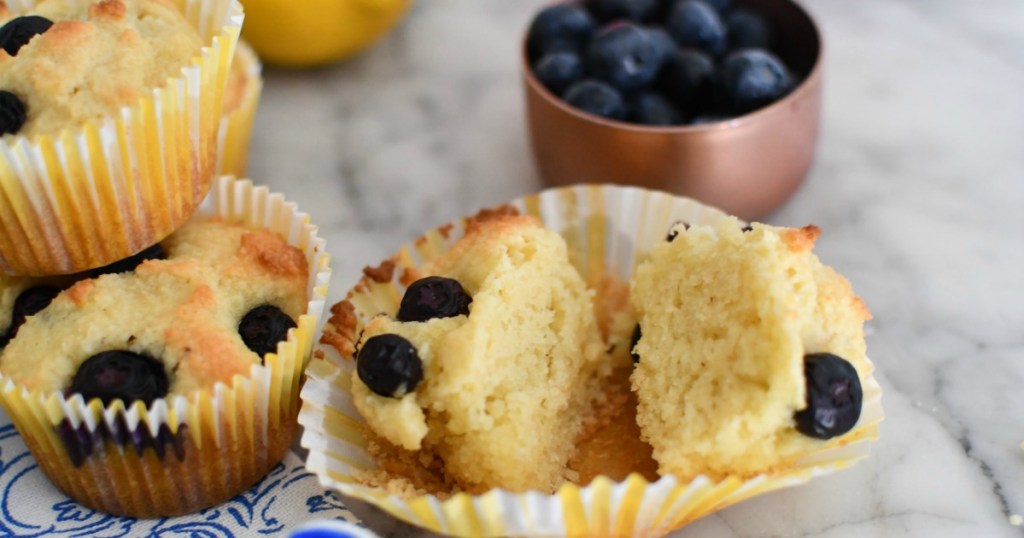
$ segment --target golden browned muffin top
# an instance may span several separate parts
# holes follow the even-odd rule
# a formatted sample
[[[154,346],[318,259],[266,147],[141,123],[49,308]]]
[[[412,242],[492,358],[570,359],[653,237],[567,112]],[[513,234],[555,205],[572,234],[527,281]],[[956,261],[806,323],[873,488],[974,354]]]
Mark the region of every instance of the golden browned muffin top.
[[[132,105],[156,88],[163,87],[198,55],[203,45],[198,34],[176,7],[166,0],[104,0],[96,2],[69,2],[62,0],[43,0],[30,11],[19,15],[41,16],[54,24],[32,37],[12,54],[5,50],[0,51],[0,89],[16,96],[24,104],[26,120],[16,134],[30,137],[39,134],[54,134],[65,128],[74,128],[85,122],[115,115],[122,107]],[[4,8],[4,25],[16,25],[22,23]]]
[[[71,392],[84,363],[100,355],[125,352],[121,358],[148,357],[160,365],[167,379],[167,396],[186,395],[198,389],[210,389],[217,381],[229,385],[234,375],[248,375],[252,365],[259,364],[266,352],[275,350],[277,342],[306,310],[308,270],[304,254],[275,233],[216,220],[195,219],[160,244],[161,253],[125,271],[82,278],[59,293],[42,309],[27,317],[22,314],[33,289],[70,284],[74,276],[61,283],[48,280],[12,279],[0,283],[0,311],[4,312],[0,331],[12,337],[0,354],[0,372],[31,390]],[[21,325],[11,332],[11,319],[20,317]],[[261,340],[267,332],[274,334],[273,341]]]

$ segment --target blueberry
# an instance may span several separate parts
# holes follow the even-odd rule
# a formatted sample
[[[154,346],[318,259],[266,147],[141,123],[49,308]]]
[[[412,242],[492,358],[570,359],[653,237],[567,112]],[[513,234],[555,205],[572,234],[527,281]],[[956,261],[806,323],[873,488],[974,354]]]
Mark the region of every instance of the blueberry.
[[[114,274],[118,273],[131,272],[144,261],[154,259],[166,259],[166,254],[160,244],[155,244],[134,255],[112,263],[102,267],[91,270],[89,274],[91,278],[96,278],[105,274]]]
[[[289,330],[297,326],[295,321],[277,307],[272,305],[261,305],[249,311],[242,319],[238,327],[239,334],[246,346],[252,351],[262,358],[268,353],[276,352],[278,342],[285,340]]]
[[[669,13],[666,24],[669,32],[680,46],[698,48],[712,55],[718,56],[725,51],[726,43],[726,28],[717,11],[707,3],[702,0],[679,0],[672,8]]]
[[[625,18],[637,22],[647,22],[654,18],[658,10],[660,4],[659,0],[591,0],[590,5],[595,14],[603,20],[608,21]]]
[[[690,224],[683,221],[675,221],[670,227],[670,229],[666,237],[666,241],[670,242],[674,241],[678,234],[676,227],[681,224],[687,231],[690,227]]]
[[[627,23],[612,25],[601,30],[594,36],[587,51],[586,61],[588,70],[596,77],[609,83],[621,91],[627,92],[645,88],[655,80],[665,59],[662,46],[650,31],[634,24]]]
[[[659,50],[663,58],[668,59],[674,54],[678,47],[675,41],[665,29],[661,28],[648,28],[647,31]]]
[[[405,322],[421,322],[436,318],[446,318],[469,314],[469,309],[472,299],[457,280],[438,276],[429,276],[413,282],[406,291],[401,301],[396,319]]]
[[[750,10],[741,8],[737,8],[729,13],[725,19],[728,38],[728,45],[730,50],[745,48],[770,48],[771,42],[771,31],[769,25],[761,16]]]
[[[527,42],[527,48],[530,59],[534,60],[547,52],[571,50],[579,52],[583,50],[586,43],[597,28],[597,24],[591,15],[583,7],[573,4],[561,4],[548,7],[540,11],[531,23],[528,31]]]
[[[423,378],[422,362],[416,350],[408,340],[396,334],[381,334],[367,339],[358,351],[356,359],[358,376],[368,388],[378,395],[394,398],[400,398],[406,394],[415,390]]]
[[[115,350],[96,354],[82,363],[75,374],[69,392],[81,394],[87,402],[98,397],[106,405],[117,399],[122,400],[126,406],[136,401],[141,401],[149,406],[156,399],[166,396],[169,388],[169,380],[163,364],[154,358],[129,351]]]
[[[664,97],[656,93],[642,93],[630,100],[628,107],[628,119],[632,122],[647,125],[664,126],[679,125],[683,123],[683,118],[679,111]]]
[[[543,55],[533,66],[534,73],[538,80],[554,94],[560,95],[571,85],[584,77],[585,73],[583,62],[577,53],[571,52],[552,52]]]
[[[733,0],[704,0],[706,3],[715,9],[720,12],[725,12],[730,6]]]
[[[789,92],[794,84],[792,76],[783,62],[774,55],[764,49],[743,49],[732,53],[727,57],[721,69],[722,87],[734,111],[741,114],[755,110],[775,101]]]
[[[695,116],[691,119],[690,124],[695,126],[699,125],[703,125],[721,122],[730,119],[730,116],[719,113],[709,113]]]
[[[669,58],[663,70],[661,78],[661,84],[667,96],[686,114],[693,115],[704,113],[712,107],[717,76],[714,61],[710,56],[696,49],[680,49]]]
[[[8,342],[16,336],[21,325],[25,322],[27,317],[37,314],[49,305],[60,292],[60,288],[45,286],[39,286],[23,290],[15,300],[12,312],[11,323],[4,335],[0,335],[0,347],[5,347]]]
[[[633,363],[637,363],[641,360],[635,349],[642,335],[641,327],[638,323],[634,329],[631,339],[630,344],[630,353]]]
[[[805,435],[820,439],[828,439],[846,433],[854,427],[860,417],[863,396],[861,384],[856,370],[848,361],[829,353],[817,353],[804,356],[804,369],[807,391],[807,407],[795,413],[796,429]]]
[[[56,287],[44,286],[37,286],[25,290],[21,292],[15,301],[13,309],[13,318],[23,320],[27,317],[38,313],[49,305],[56,296],[60,293],[61,289]]]
[[[21,47],[28,43],[32,38],[47,31],[54,23],[48,19],[40,16],[31,15],[18,17],[10,20],[0,28],[0,48],[2,48],[11,56],[16,56]]]
[[[624,119],[626,111],[624,101],[619,91],[607,84],[593,79],[586,79],[573,85],[565,92],[564,99],[568,104],[583,111],[603,117],[616,120]]]
[[[18,96],[10,92],[0,90],[0,135],[7,134],[15,134],[19,131],[26,121],[27,115],[26,107]]]

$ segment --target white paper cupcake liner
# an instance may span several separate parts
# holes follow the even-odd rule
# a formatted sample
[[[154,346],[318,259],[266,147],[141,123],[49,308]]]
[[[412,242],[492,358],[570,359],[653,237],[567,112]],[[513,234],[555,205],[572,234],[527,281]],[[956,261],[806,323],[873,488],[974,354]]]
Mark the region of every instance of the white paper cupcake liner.
[[[86,403],[79,394],[66,399],[60,392],[46,394],[27,390],[0,373],[0,400],[46,475],[71,498],[103,512],[140,517],[157,517],[191,512],[227,499],[256,482],[280,460],[294,441],[302,376],[318,332],[318,322],[324,308],[331,271],[329,255],[310,218],[282,196],[244,180],[221,176],[196,214],[217,216],[252,227],[265,227],[285,237],[290,244],[302,250],[309,265],[308,305],[286,340],[278,344],[277,352],[266,355],[264,365],[253,365],[248,376],[235,376],[230,386],[218,383],[213,390],[157,400],[148,408],[140,402],[126,408],[119,399],[105,408],[98,399]]]
[[[244,41],[238,41],[232,67],[232,76],[239,75],[242,79],[243,87],[239,98],[232,108],[226,101],[224,115],[221,121],[218,136],[217,174],[244,177],[247,169],[250,140],[263,85],[262,66],[252,48]]]
[[[224,89],[244,16],[239,0],[174,0],[192,26],[197,29],[205,45],[190,64],[182,67],[180,75],[117,115],[52,134],[8,137],[0,142],[0,272],[21,275],[67,274],[101,266],[138,252],[163,239],[186,221],[207,193],[214,177]],[[29,10],[37,2],[30,0],[7,2],[14,15]]]
[[[499,536],[660,536],[701,517],[748,498],[777,489],[797,485],[848,466],[867,455],[883,415],[880,387],[872,375],[865,380],[862,415],[855,430],[829,442],[783,469],[751,478],[731,477],[716,481],[703,476],[684,483],[669,475],[651,483],[636,473],[619,482],[601,476],[584,486],[566,483],[556,493],[491,491],[481,495],[457,494],[444,501],[430,494],[406,500],[360,483],[356,477],[377,465],[367,451],[362,419],[353,404],[350,387],[354,361],[342,357],[333,346],[321,345],[307,371],[308,380],[302,392],[303,405],[299,420],[305,429],[301,444],[309,450],[307,468],[318,476],[323,485],[351,497],[364,500],[409,523],[449,535],[470,537]],[[547,228],[560,232],[566,238],[572,260],[585,278],[610,272],[626,279],[645,252],[664,238],[672,222],[713,223],[727,215],[689,199],[632,187],[580,186],[550,190],[511,202],[522,212],[539,217]],[[365,278],[349,295],[359,327],[377,312],[394,310],[404,288],[398,281],[406,267],[417,267],[446,251],[461,235],[465,220],[431,231],[396,254],[392,283],[377,283]]]

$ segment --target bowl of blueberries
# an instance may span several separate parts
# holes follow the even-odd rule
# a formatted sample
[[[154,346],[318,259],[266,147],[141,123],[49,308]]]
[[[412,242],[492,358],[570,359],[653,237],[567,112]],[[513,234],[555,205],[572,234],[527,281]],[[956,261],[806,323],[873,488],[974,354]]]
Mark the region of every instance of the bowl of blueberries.
[[[688,196],[748,220],[764,217],[788,199],[808,174],[818,135],[822,80],[822,40],[811,15],[791,0],[587,0],[550,4],[534,15],[522,45],[522,66],[529,134],[538,170],[547,184],[610,183],[639,186]]]

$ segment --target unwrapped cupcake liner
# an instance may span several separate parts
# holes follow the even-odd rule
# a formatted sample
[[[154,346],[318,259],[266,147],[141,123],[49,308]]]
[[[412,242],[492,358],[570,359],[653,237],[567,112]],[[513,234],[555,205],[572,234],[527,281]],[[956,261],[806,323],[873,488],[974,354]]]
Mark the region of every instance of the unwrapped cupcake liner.
[[[196,28],[205,45],[179,75],[116,115],[53,134],[7,137],[0,142],[0,272],[21,275],[67,274],[97,267],[130,256],[163,239],[188,219],[209,190],[214,177],[223,94],[244,16],[239,0],[175,0],[191,25]],[[15,15],[36,5],[33,0],[7,3]]]
[[[868,455],[870,442],[877,439],[879,422],[883,419],[880,386],[871,374],[863,384],[864,401],[860,420],[853,431],[827,443],[776,471],[748,478],[733,476],[715,481],[703,475],[685,483],[669,475],[652,482],[635,473],[618,482],[602,476],[583,486],[566,482],[554,495],[535,491],[517,493],[496,489],[480,495],[458,494],[443,500],[432,494],[406,499],[360,483],[357,477],[377,466],[367,449],[365,422],[356,409],[350,392],[354,362],[351,347],[340,346],[347,358],[334,347],[320,344],[307,371],[307,382],[302,392],[303,406],[298,420],[304,428],[302,446],[308,449],[307,467],[328,488],[372,504],[403,521],[443,534],[466,537],[529,536],[584,536],[591,537],[662,536],[694,520],[751,497],[782,488],[798,485],[848,466]],[[690,199],[642,189],[608,185],[552,189],[511,202],[520,212],[537,216],[546,227],[565,236],[571,260],[585,280],[610,273],[626,280],[647,251],[664,238],[672,223],[680,222],[713,224],[727,215]],[[390,282],[378,282],[368,275],[349,294],[358,331],[378,312],[393,312],[406,288],[400,281],[408,268],[418,268],[447,251],[462,235],[466,219],[432,230],[391,257],[395,265]]]
[[[237,45],[232,70],[239,70],[244,80],[244,87],[237,105],[231,108],[225,107],[218,134],[217,174],[244,177],[247,169],[249,144],[263,84],[261,63],[253,50],[244,40],[240,40]]]
[[[78,393],[68,398],[59,392],[30,391],[0,373],[0,403],[4,406],[41,468],[51,480],[70,497],[94,509],[113,514],[140,517],[171,516],[195,511],[233,497],[263,477],[285,454],[297,435],[296,417],[300,406],[299,393],[304,369],[310,357],[325,304],[330,273],[330,256],[309,217],[281,195],[246,181],[225,176],[218,178],[196,214],[215,216],[255,228],[263,226],[279,234],[304,253],[309,267],[308,306],[275,354],[267,354],[263,365],[254,365],[247,376],[235,376],[230,386],[218,383],[212,390],[157,400],[149,408],[139,401],[127,407],[118,399],[105,408],[98,398],[86,403]]]

